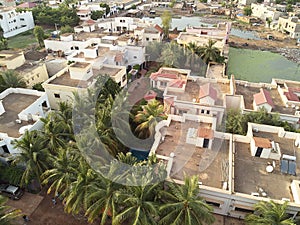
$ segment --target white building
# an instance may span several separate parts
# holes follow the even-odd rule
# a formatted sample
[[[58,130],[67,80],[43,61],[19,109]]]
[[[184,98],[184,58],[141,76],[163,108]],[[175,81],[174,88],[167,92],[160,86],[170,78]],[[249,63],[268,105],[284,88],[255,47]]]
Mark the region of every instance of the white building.
[[[0,123],[0,160],[5,161],[9,160],[13,155],[19,153],[19,150],[14,148],[11,142],[16,139],[21,139],[26,130],[30,131],[33,130],[40,129],[44,124],[38,119],[44,118],[49,111],[50,107],[46,93],[33,90],[18,88],[9,88],[0,94],[0,116],[1,114]]]
[[[300,38],[300,19],[299,21],[298,17],[295,16],[293,17],[287,17],[289,18],[279,17],[279,18],[277,26],[277,30],[281,31],[282,33],[286,33],[289,37],[293,38],[298,39]]]
[[[279,11],[277,11],[276,7],[267,6],[263,4],[253,3],[251,5],[252,12],[252,16],[257,17],[264,21],[266,21],[267,18],[271,20],[271,21],[278,20],[281,15],[283,15],[283,12]]]
[[[0,20],[0,25],[3,30],[3,36],[6,38],[14,36],[18,34],[34,28],[35,24],[33,19],[32,12],[28,11],[21,12],[17,12],[13,9],[5,10],[4,9],[0,11],[0,14],[2,18]]]

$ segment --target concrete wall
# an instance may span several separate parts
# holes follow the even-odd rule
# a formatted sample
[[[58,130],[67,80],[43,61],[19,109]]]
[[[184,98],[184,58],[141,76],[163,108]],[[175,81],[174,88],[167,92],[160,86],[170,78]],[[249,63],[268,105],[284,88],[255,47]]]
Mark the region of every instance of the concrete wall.
[[[48,73],[46,67],[47,66],[43,63],[41,63],[39,64],[31,70],[29,70],[22,72],[20,70],[20,74],[24,77],[24,79],[28,88],[32,88],[32,86],[38,83],[40,83],[46,81],[49,77],[48,78]]]
[[[15,54],[19,54],[20,55],[11,58],[12,55],[13,57],[13,52],[12,54],[6,53],[1,53],[0,51],[0,57],[1,55],[0,61],[0,65],[2,66],[6,66],[7,69],[14,69],[21,66],[25,63],[25,58],[23,52],[18,53],[17,51]]]

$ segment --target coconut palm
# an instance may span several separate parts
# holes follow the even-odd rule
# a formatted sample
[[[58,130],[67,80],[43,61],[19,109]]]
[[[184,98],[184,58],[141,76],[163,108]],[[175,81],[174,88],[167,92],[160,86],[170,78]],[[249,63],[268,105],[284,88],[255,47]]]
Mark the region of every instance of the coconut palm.
[[[220,51],[219,49],[214,46],[214,44],[217,42],[210,39],[209,39],[208,43],[198,49],[199,55],[207,65],[210,62],[219,62],[221,58]]]
[[[295,225],[294,221],[291,217],[290,219],[289,216],[286,212],[287,207],[288,203],[287,201],[282,204],[275,203],[275,202],[271,200],[271,201],[267,202],[263,201],[260,202],[255,205],[255,212],[246,216],[245,221],[247,225],[258,225],[256,224],[265,225]]]
[[[138,136],[141,138],[153,137],[154,136],[155,128],[158,122],[162,120],[167,118],[167,117],[164,113],[163,105],[161,105],[159,101],[155,100],[148,102],[148,104],[144,106],[142,111],[138,111],[138,115],[135,115],[134,122],[140,124],[136,127],[135,132],[137,132]]]
[[[174,41],[164,45],[161,55],[160,59],[159,57],[159,62],[162,62],[165,66],[181,68],[184,68],[186,61],[186,56],[185,56],[183,47],[182,47],[175,42]]]
[[[65,210],[69,213],[71,213],[78,214],[81,210],[86,211],[88,207],[88,197],[92,193],[91,190],[91,184],[97,177],[97,175],[93,169],[88,165],[86,161],[82,158],[79,163],[78,172],[78,174],[76,180],[70,184],[70,188],[69,189],[67,194],[66,192],[65,202],[66,202],[65,206]]]
[[[11,87],[12,88],[16,88],[20,87],[21,88],[25,88],[26,86],[26,84],[23,78],[18,73],[13,70],[7,70],[0,73],[1,77],[0,82],[0,87],[2,91],[6,89]]]
[[[168,183],[168,190],[161,191],[162,200],[164,203],[160,208],[161,218],[159,224],[177,225],[178,224],[192,225],[196,224],[200,225],[207,224],[212,224],[215,219],[212,213],[213,209],[208,205],[205,202],[199,195],[199,191],[198,178],[195,176],[190,177],[192,178],[185,177],[185,182],[182,186],[174,183]]]
[[[185,47],[186,47],[186,54],[189,59],[190,63],[190,68],[194,68],[193,67],[195,63],[195,57],[196,57],[199,50],[199,46],[194,42],[192,42],[188,43]]]
[[[60,148],[57,156],[53,156],[53,168],[45,171],[42,175],[43,184],[50,184],[48,191],[49,195],[54,189],[55,195],[60,192],[64,195],[64,191],[68,190],[72,182],[75,182],[77,178],[80,156],[77,149],[76,150],[73,146],[69,146],[65,149]]]
[[[5,205],[5,204],[7,201],[8,200],[4,197],[0,195],[0,225],[7,225],[12,224],[13,221],[17,218],[21,216],[21,210],[13,210],[8,206]]]
[[[89,222],[92,222],[101,215],[101,225],[105,225],[109,217],[111,218],[115,216],[116,208],[115,203],[116,205],[116,192],[122,188],[123,186],[120,184],[118,182],[121,177],[122,180],[124,171],[120,172],[118,168],[118,163],[112,161],[110,164],[103,167],[101,171],[105,177],[99,175],[91,184],[91,193],[88,197],[89,206],[86,212],[87,217],[88,215]]]
[[[147,176],[140,179],[144,179],[143,185],[137,185],[137,178],[133,176],[128,178],[134,186],[129,186],[126,188],[121,190],[116,194],[117,202],[122,206],[120,211],[116,215],[113,219],[113,225],[117,225],[125,223],[125,224],[140,225],[149,224],[147,225],[157,224],[156,222],[158,215],[158,207],[156,201],[158,190],[161,189],[161,184],[159,183],[150,184]]]
[[[40,184],[40,177],[43,172],[49,167],[50,163],[49,152],[45,147],[40,136],[37,131],[26,131],[22,139],[13,141],[15,148],[19,149],[21,153],[17,155],[14,161],[15,164],[20,164],[26,166],[21,181],[21,185],[30,183],[32,179],[36,179]]]

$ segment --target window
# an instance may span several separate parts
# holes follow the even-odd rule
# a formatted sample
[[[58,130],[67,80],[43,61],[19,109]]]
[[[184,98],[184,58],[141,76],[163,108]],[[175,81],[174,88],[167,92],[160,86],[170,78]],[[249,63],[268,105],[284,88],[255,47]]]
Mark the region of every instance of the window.
[[[122,82],[124,82],[126,80],[126,76],[125,74],[122,78]]]
[[[137,59],[137,56],[133,56],[134,59]]]
[[[79,47],[77,46],[73,47],[76,49],[74,50],[79,50]]]
[[[40,74],[37,74],[37,78],[41,77],[40,76]]]
[[[60,98],[60,94],[56,94],[55,92],[54,97],[56,98]]]
[[[235,207],[234,211],[235,210],[236,211],[248,213],[253,213],[253,210],[245,209],[246,208]]]
[[[207,204],[215,207],[220,207],[221,204],[216,202],[209,201],[205,201]]]
[[[204,109],[202,109],[201,112],[201,114],[204,114]]]
[[[210,110],[207,110],[207,114],[210,114]]]
[[[160,85],[164,87],[168,86],[167,85],[167,82],[164,82],[160,81]]]
[[[146,38],[146,41],[149,41],[149,38]]]
[[[48,106],[46,101],[45,100],[42,104],[42,107],[46,107],[47,109]]]
[[[34,77],[30,78],[33,80],[31,81],[34,81]]]
[[[20,18],[20,21],[24,21],[24,18]]]

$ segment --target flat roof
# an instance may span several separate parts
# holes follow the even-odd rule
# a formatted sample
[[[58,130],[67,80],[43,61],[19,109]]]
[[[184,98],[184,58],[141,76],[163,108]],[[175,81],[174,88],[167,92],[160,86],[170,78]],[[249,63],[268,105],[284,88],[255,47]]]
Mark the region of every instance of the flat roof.
[[[280,160],[267,159],[251,156],[250,149],[250,144],[247,144],[239,142],[235,142],[234,167],[234,186],[235,192],[250,194],[253,192],[258,192],[258,188],[262,188],[266,192],[268,197],[281,200],[283,198],[287,198],[293,201],[290,189],[290,185],[292,180],[300,180],[300,169],[298,160],[300,160],[300,151],[294,145],[294,139],[281,138],[275,133],[271,133],[263,132],[259,131],[259,132],[252,133],[257,137],[270,140],[278,143],[282,154],[288,154],[286,155],[296,156],[298,167],[297,166],[296,176],[289,175],[281,173],[280,168]],[[275,162],[275,167],[272,173],[269,173],[265,170],[269,163],[273,164],[271,163]]]
[[[18,115],[21,111],[25,109],[37,100],[40,96],[33,95],[21,94],[12,93],[8,95],[2,100],[2,101],[5,111],[5,113],[0,116],[0,132],[2,133],[6,133],[9,135],[8,136],[17,138],[21,136],[21,134],[19,134],[19,129],[24,126],[31,124],[33,124],[23,120],[21,124],[16,123],[17,118],[18,120]]]
[[[180,93],[168,90],[166,93],[166,95],[170,95],[177,96],[177,100],[186,101],[192,102],[194,98],[199,98],[199,94],[200,86],[210,83],[206,81],[203,81],[197,80],[197,82],[194,82],[190,80],[188,80],[186,85],[184,93]],[[222,94],[229,93],[230,93],[230,89],[229,84],[217,83],[210,82],[211,86],[217,91],[217,98],[215,104],[216,105],[223,106],[224,99],[224,95]]]
[[[243,95],[244,99],[245,107],[247,109],[253,110],[253,99],[254,99],[253,95],[260,92],[260,87],[246,87],[243,85],[236,85],[236,95]],[[288,114],[295,115],[296,109],[294,109],[290,107],[286,107],[282,100],[279,94],[277,89],[271,89],[273,90],[268,90],[272,99],[274,106],[272,109],[272,112],[277,112],[283,114]]]
[[[101,69],[97,71],[99,71],[99,74],[113,76],[115,76],[123,69],[110,67],[104,66],[100,68]]]
[[[80,68],[85,68],[91,65],[90,63],[78,62],[75,63],[69,67]]]
[[[197,129],[199,127],[199,123],[192,121],[187,121],[183,123],[172,121],[169,127],[164,127],[160,130],[165,134],[165,139],[157,148],[156,154],[160,155],[169,156],[172,151],[175,155],[170,175],[173,179],[183,179],[184,173],[189,176],[194,175],[198,176],[203,185],[219,188],[222,188],[222,181],[228,181],[229,167],[228,168],[229,158],[229,141],[217,138],[213,138],[212,149],[201,148],[191,144],[186,143],[186,138],[189,128],[193,128]]]

